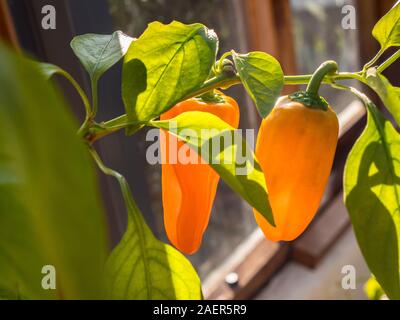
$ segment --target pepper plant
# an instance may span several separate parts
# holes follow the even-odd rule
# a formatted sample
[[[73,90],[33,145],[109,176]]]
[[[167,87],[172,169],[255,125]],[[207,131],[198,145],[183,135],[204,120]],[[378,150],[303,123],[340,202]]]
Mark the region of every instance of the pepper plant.
[[[284,75],[278,60],[264,52],[238,53],[234,51],[222,53],[218,59],[218,38],[214,31],[198,23],[186,25],[176,21],[166,25],[156,22],[151,23],[142,35],[135,40],[119,31],[109,35],[86,34],[73,38],[71,47],[88,73],[91,81],[91,100],[68,72],[52,64],[35,62],[0,46],[0,296],[4,298],[41,299],[68,299],[101,298],[124,299],[202,299],[200,279],[189,261],[175,248],[158,240],[147,225],[131,194],[129,185],[125,178],[102,161],[95,149],[96,141],[123,129],[129,137],[147,126],[169,131],[173,121],[175,130],[171,133],[196,151],[205,143],[217,138],[220,131],[234,136],[238,134],[232,126],[212,112],[187,111],[159,120],[160,116],[181,102],[215,95],[215,89],[223,90],[235,85],[243,85],[262,117],[267,119],[277,100],[284,85],[308,84],[308,90],[285,97],[307,107],[319,106],[318,113],[328,109],[326,101],[317,95],[320,84],[352,93],[365,105],[368,119],[365,128],[348,156],[344,176],[344,200],[362,253],[374,277],[389,298],[400,299],[400,182],[400,137],[394,125],[400,125],[400,89],[390,84],[382,73],[400,57],[400,49],[380,64],[380,57],[389,47],[400,47],[400,5],[395,5],[374,27],[372,34],[381,46],[377,55],[358,72],[344,72],[332,61],[325,63],[312,75]],[[262,219],[271,228],[280,223],[280,217],[271,205],[263,168],[266,163],[258,159],[261,151],[254,154],[244,139],[234,139],[230,148],[242,147],[249,152],[251,159],[244,165],[250,167],[246,175],[237,174],[237,163],[209,162],[210,166],[227,185],[255,209],[257,220]],[[110,253],[103,212],[96,185],[94,170],[95,166],[103,173],[116,179],[120,186],[128,214],[127,228],[120,242]],[[126,114],[103,122],[95,121],[98,108],[97,82],[105,72],[123,58],[122,91]],[[80,127],[70,114],[62,97],[50,79],[57,75],[67,78],[80,95],[86,115]],[[342,84],[347,79],[356,79],[376,92],[395,121],[389,121],[368,97],[357,89]],[[55,290],[43,290],[41,269],[47,265],[53,265],[57,273],[57,285]],[[219,129],[217,133],[190,142],[183,132],[188,128],[198,132],[204,129]],[[315,212],[313,208],[304,221],[297,221],[294,236],[302,232]],[[294,224],[298,216],[289,216],[286,225]],[[324,165],[324,175],[330,171],[331,162]],[[314,174],[311,169],[303,178],[307,179]],[[325,123],[308,123],[317,128]],[[316,132],[330,131],[325,127]],[[302,126],[309,126],[303,119]]]

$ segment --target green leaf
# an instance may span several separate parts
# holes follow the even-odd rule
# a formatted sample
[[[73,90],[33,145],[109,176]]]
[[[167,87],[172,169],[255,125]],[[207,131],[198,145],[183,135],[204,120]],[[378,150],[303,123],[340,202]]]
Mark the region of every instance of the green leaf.
[[[367,84],[377,93],[385,105],[385,106],[392,115],[396,122],[400,125],[400,88],[393,87],[387,79],[382,75],[377,72],[376,68],[368,68],[366,76]]]
[[[103,212],[99,202],[98,192],[90,158],[84,144],[76,137],[77,126],[72,116],[67,110],[62,98],[51,84],[42,76],[31,62],[17,56],[0,46],[0,149],[0,286],[16,296],[31,299],[54,298],[75,299],[102,297],[102,270],[106,257],[107,245]],[[44,265],[52,265],[56,268],[57,290],[44,290],[40,284],[44,276],[41,272]]]
[[[48,63],[45,63],[33,61],[33,63],[41,74],[48,79],[57,74],[59,74],[64,75],[64,74],[66,71],[56,65]]]
[[[172,119],[165,121],[152,121],[150,125],[167,130],[185,142],[199,154],[200,150],[203,158],[221,177],[228,185],[254,208],[258,211],[274,226],[274,221],[271,208],[270,208],[264,175],[262,170],[254,154],[238,131],[215,115],[206,112],[193,111],[189,112],[185,112]],[[210,150],[209,146],[214,146],[215,144],[221,148],[217,152]],[[247,155],[247,158],[239,159],[243,155]],[[218,143],[224,138],[225,143]]]
[[[110,35],[88,34],[81,35],[74,37],[70,44],[75,54],[79,59],[89,74],[93,82],[97,81],[104,73],[115,64],[124,56],[134,39],[126,35],[122,31],[117,31]]]
[[[127,229],[121,241],[111,254],[106,265],[107,289],[110,299],[147,300],[190,300],[202,300],[201,283],[199,277],[191,264],[182,254],[172,247],[156,239],[141,217],[139,220],[139,212],[127,203],[129,214]],[[131,216],[135,216],[134,220]]]
[[[368,298],[368,299],[373,300],[381,300],[385,295],[385,293],[379,284],[376,280],[376,279],[372,274],[371,276],[365,284],[364,287],[364,291]]]
[[[128,183],[122,175],[104,166],[97,154],[92,153],[103,173],[116,177],[120,185],[128,212],[128,222],[127,229],[121,241],[110,255],[106,265],[106,277],[108,297],[114,299],[146,300],[151,299],[202,299],[200,279],[189,261],[175,249],[157,240],[147,225],[131,194]]]
[[[279,63],[274,57],[263,52],[252,52],[245,54],[239,54],[233,51],[232,54],[235,65],[242,82],[248,93],[255,103],[260,114],[263,118],[267,116],[272,109],[276,101],[279,96],[284,84],[283,72]]]
[[[216,33],[199,23],[188,25],[175,21],[167,25],[157,22],[150,23],[148,27],[138,40],[133,43],[126,54],[124,61],[122,81],[122,94],[129,121],[147,121],[155,118],[173,106],[191,92],[200,87],[208,77],[215,61],[218,44]]]
[[[375,38],[380,44],[382,51],[392,46],[400,46],[400,7],[399,3],[395,3],[397,4],[379,20],[376,24],[373,29],[372,34]]]
[[[381,115],[375,105],[364,95],[355,90],[353,90],[363,101],[368,111],[368,118],[366,127],[364,131],[356,142],[348,157],[345,167],[344,176],[344,187],[345,201],[361,251],[371,271],[390,299],[400,299],[399,241],[400,237],[400,161],[400,137],[390,122]]]

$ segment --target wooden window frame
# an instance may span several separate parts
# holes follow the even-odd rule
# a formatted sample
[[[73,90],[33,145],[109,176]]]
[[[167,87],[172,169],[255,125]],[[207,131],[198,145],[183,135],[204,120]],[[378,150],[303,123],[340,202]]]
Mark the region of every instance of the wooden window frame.
[[[16,32],[14,26],[11,15],[10,14],[9,9],[6,2],[2,0],[0,0],[0,41],[7,44],[15,50],[20,51],[19,45]]]

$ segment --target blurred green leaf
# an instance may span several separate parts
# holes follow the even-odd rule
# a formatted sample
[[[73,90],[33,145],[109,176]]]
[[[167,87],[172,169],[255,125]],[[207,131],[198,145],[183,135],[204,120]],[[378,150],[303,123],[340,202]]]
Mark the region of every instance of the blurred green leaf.
[[[74,37],[71,43],[71,47],[91,77],[92,81],[97,81],[103,74],[123,57],[134,39],[126,35],[120,31],[116,31],[112,35],[88,34],[81,35]]]
[[[108,297],[112,299],[129,299],[133,300],[164,299],[170,300],[174,299],[202,299],[200,279],[189,261],[175,249],[156,239],[144,220],[141,213],[132,197],[128,183],[122,175],[104,166],[97,154],[93,151],[93,156],[104,173],[115,177],[120,185],[128,212],[128,222],[127,229],[121,241],[112,252],[106,264],[106,277]]]
[[[194,90],[202,85],[209,75],[215,60],[218,46],[218,42],[216,34],[201,24],[186,25],[175,21],[167,25],[157,22],[150,23],[148,27],[138,40],[133,43],[126,54],[124,61],[122,81],[122,94],[129,121],[148,121],[156,117],[173,106],[181,99]]]
[[[229,186],[254,208],[258,211],[274,226],[274,221],[271,208],[270,208],[264,175],[262,170],[253,152],[247,145],[246,141],[242,138],[241,134],[228,124],[215,115],[206,112],[195,111],[185,112],[172,119],[164,121],[154,121],[149,124],[167,130],[171,133],[187,143],[190,148],[194,149],[197,153],[201,150],[203,158],[221,177]],[[220,148],[217,153],[208,147],[218,145]],[[222,139],[231,143],[219,143]],[[242,159],[245,154],[248,157]]]
[[[12,53],[0,46],[0,149],[0,285],[9,292],[15,292],[16,296],[31,299],[54,298],[74,299],[102,297],[102,270],[106,256],[106,239],[103,212],[99,202],[98,192],[90,158],[84,144],[76,137],[77,126],[64,104],[63,99],[30,62]],[[57,283],[57,290],[44,290],[41,286],[43,265],[52,265],[56,267]]]
[[[391,85],[389,81],[382,75],[378,73],[375,68],[371,68],[367,70],[366,79],[368,84],[379,96],[385,105],[385,106],[392,115],[396,122],[400,125],[400,88],[395,87]]]
[[[371,276],[365,284],[364,287],[364,291],[369,299],[372,300],[381,300],[385,295],[385,293],[379,284],[376,280],[376,279],[372,274]]]
[[[384,50],[392,46],[400,46],[400,7],[399,3],[395,3],[397,4],[379,20],[375,25],[373,29],[372,34],[380,44],[383,51]]]
[[[354,91],[367,107],[368,117],[366,128],[356,142],[347,159],[344,174],[344,187],[345,201],[361,251],[371,271],[390,299],[400,299],[399,241],[400,237],[400,221],[399,217],[400,199],[400,136],[389,121],[382,116],[374,104],[364,95],[355,90]]]
[[[245,54],[239,54],[233,51],[232,54],[235,65],[243,84],[251,98],[253,99],[260,114],[263,118],[267,116],[272,109],[276,101],[279,96],[284,84],[283,72],[279,63],[274,57],[263,52],[252,52]]]

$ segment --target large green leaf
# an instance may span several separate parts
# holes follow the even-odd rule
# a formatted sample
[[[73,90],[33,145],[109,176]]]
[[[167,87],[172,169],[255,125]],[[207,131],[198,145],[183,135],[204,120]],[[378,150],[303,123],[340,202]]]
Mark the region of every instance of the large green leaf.
[[[124,61],[122,83],[122,94],[129,121],[146,121],[151,120],[170,108],[177,102],[195,89],[201,86],[208,77],[215,60],[218,44],[217,35],[201,24],[186,25],[175,21],[167,25],[157,22],[150,23],[148,27],[138,40],[133,43],[126,54]]]
[[[164,121],[152,121],[150,124],[156,127],[167,130],[185,142],[193,149],[197,152],[202,152],[203,160],[207,162],[235,192],[236,192],[254,208],[258,210],[273,226],[274,222],[271,208],[270,208],[264,175],[262,170],[252,150],[247,146],[246,142],[242,137],[239,132],[218,117],[210,113],[197,111],[192,111],[183,113],[172,119]],[[216,151],[209,147],[215,145],[220,148]],[[221,143],[222,138],[226,143]]]
[[[393,127],[391,123],[382,116],[371,101],[365,96],[354,90],[357,95],[363,100],[367,107],[368,117],[366,128],[355,144],[348,157],[345,168],[344,177],[344,185],[345,203],[349,213],[358,242],[364,257],[371,271],[388,296],[393,299],[400,299],[399,241],[400,235],[400,136]]]
[[[232,51],[233,59],[238,73],[248,93],[255,103],[260,114],[263,118],[267,116],[272,109],[284,85],[284,81],[283,72],[279,63],[274,57],[263,52],[252,52],[245,54],[239,54]]]
[[[95,159],[104,173],[115,177],[119,182],[127,208],[128,216],[128,222],[127,229],[121,241],[110,255],[106,265],[106,277],[108,297],[112,299],[169,299],[202,299],[200,279],[189,261],[175,249],[156,239],[144,220],[142,215],[131,195],[128,183],[122,175],[104,166],[97,154],[93,152]]]
[[[91,162],[84,144],[76,137],[77,125],[67,110],[61,97],[50,83],[40,74],[32,63],[0,47],[0,131],[0,284],[6,292],[12,293],[16,296],[30,299],[53,298],[98,298],[102,296],[102,270],[106,255],[106,239],[103,213],[99,203],[98,192]],[[52,265],[56,267],[57,283],[57,290],[44,290],[41,286],[42,275],[41,270],[44,265]]]
[[[384,50],[392,46],[400,46],[400,6],[397,2],[396,5],[378,21],[374,27],[372,32],[373,36],[377,39],[380,44],[382,49]]]
[[[368,68],[366,76],[367,84],[377,93],[385,105],[385,106],[392,115],[396,122],[400,125],[400,88],[392,86],[390,82],[382,75],[377,72],[376,68]]]
[[[120,31],[116,31],[111,35],[89,34],[80,35],[73,38],[71,42],[71,46],[74,52],[84,66],[93,81],[97,81],[102,75],[105,72],[121,59],[125,54],[134,39],[126,35]]]

